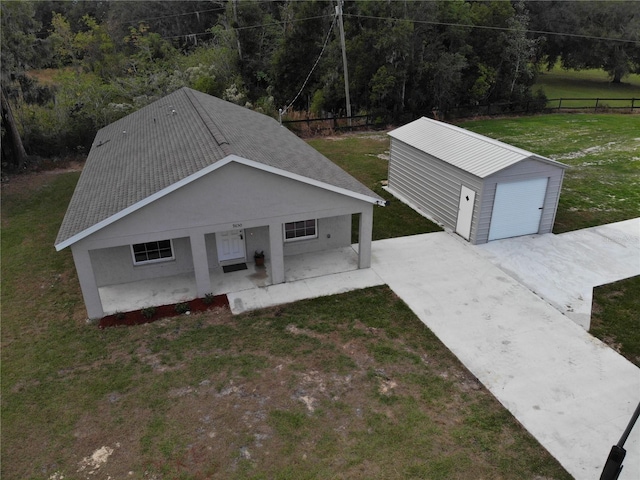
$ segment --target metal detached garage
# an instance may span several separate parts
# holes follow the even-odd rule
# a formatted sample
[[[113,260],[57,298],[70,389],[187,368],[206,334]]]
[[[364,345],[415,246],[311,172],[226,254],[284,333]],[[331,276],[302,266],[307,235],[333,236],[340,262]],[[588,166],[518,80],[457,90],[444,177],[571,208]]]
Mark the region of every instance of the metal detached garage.
[[[452,125],[423,117],[388,133],[391,141],[388,181],[388,190],[398,198],[449,230],[454,231],[473,244],[479,244],[494,240],[524,235],[548,233],[552,231],[566,165],[530,152]]]

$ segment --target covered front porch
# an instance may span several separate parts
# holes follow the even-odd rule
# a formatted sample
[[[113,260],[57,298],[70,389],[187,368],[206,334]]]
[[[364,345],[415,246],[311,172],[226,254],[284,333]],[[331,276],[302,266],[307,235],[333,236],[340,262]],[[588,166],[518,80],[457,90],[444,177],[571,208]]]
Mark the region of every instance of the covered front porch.
[[[194,272],[121,284],[99,287],[99,293],[105,315],[136,310],[151,306],[168,305],[194,299],[198,297]],[[285,257],[285,284],[281,284],[281,288],[286,288],[287,283],[358,270],[358,245],[295,255]],[[267,287],[273,284],[270,277],[271,266],[268,260],[264,266],[257,266],[252,262],[247,262],[247,269],[224,273],[222,267],[209,268],[209,273],[213,295],[234,293]]]

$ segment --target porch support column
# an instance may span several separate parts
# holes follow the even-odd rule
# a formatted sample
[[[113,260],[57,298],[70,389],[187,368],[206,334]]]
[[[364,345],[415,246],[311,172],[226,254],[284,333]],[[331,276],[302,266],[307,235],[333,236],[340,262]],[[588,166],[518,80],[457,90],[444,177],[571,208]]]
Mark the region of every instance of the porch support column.
[[[371,246],[372,238],[373,216],[373,207],[371,204],[368,209],[360,213],[359,224],[359,237],[358,260],[358,268],[362,269],[371,267]]]
[[[283,238],[282,225],[278,223],[269,225],[270,252],[271,280],[273,284],[285,283],[284,266],[284,257]]]
[[[198,297],[202,298],[207,294],[212,292],[211,285],[206,247],[205,237],[204,234],[194,234],[190,236],[191,251],[194,269],[197,293]]]
[[[88,250],[77,248],[72,248],[72,252],[77,273],[85,305],[89,319],[100,319],[105,316],[92,264]]]

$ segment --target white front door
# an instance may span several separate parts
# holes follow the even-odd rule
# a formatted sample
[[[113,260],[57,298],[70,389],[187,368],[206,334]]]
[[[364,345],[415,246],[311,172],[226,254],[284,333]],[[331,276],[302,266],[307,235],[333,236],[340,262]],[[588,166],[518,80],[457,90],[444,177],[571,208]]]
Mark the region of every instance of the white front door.
[[[244,230],[231,230],[231,231],[216,233],[216,241],[218,257],[218,262],[222,265],[228,265],[234,263],[244,262],[246,258],[244,235]]]
[[[458,214],[456,226],[456,232],[467,240],[469,240],[471,231],[475,197],[475,191],[472,190],[464,186],[461,186]]]

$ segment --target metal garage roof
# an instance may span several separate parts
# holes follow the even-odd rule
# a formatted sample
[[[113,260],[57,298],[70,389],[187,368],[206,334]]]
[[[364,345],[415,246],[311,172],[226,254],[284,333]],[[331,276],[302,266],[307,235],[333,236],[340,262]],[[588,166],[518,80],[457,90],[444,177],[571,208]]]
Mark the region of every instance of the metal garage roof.
[[[392,137],[450,164],[481,178],[485,178],[503,169],[529,158],[552,164],[562,168],[568,167],[553,160],[470,131],[442,122],[423,117],[387,133]]]

